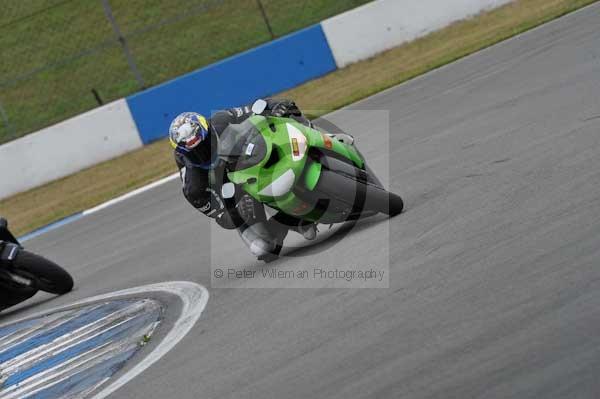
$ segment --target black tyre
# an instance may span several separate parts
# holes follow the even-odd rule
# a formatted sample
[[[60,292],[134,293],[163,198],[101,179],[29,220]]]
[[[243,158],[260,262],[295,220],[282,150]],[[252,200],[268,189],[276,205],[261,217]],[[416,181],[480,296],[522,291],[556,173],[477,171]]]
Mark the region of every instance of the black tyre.
[[[24,286],[20,286],[14,283],[2,280],[4,281],[0,281],[0,311],[20,303],[32,297],[36,294],[38,290],[36,288]]]
[[[387,204],[385,204],[385,210],[380,210],[380,212],[384,213],[392,217],[393,217],[401,213],[404,207],[403,199],[398,195],[387,191],[388,197]]]
[[[356,186],[364,185],[364,190],[366,191],[365,202],[365,210],[370,210],[385,214],[391,217],[394,217],[402,212],[404,205],[402,198],[398,195],[390,192],[382,188],[372,184],[355,181]]]
[[[372,211],[385,214],[393,217],[401,213],[404,205],[401,197],[382,188],[372,183],[367,183],[363,177],[362,179],[359,171],[355,176],[349,173],[338,171],[323,169],[315,190],[321,194],[343,203],[350,207],[355,207],[357,201],[364,200],[364,204],[358,204],[362,209],[362,211]]]
[[[13,272],[17,274],[25,273],[30,277],[35,279],[38,289],[50,293],[60,295],[70,292],[73,287],[73,280],[70,274],[62,268],[54,263],[42,257],[24,250],[21,250],[13,262],[12,267]]]

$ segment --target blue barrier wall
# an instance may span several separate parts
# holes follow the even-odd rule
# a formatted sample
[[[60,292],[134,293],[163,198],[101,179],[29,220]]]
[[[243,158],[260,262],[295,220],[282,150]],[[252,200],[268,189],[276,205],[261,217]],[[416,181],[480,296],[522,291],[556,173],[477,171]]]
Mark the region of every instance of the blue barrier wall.
[[[192,110],[208,115],[219,109],[247,104],[257,98],[283,91],[335,70],[336,64],[320,24],[313,26],[237,55],[134,95],[127,98],[128,105],[144,144],[165,137],[171,120],[179,113]]]

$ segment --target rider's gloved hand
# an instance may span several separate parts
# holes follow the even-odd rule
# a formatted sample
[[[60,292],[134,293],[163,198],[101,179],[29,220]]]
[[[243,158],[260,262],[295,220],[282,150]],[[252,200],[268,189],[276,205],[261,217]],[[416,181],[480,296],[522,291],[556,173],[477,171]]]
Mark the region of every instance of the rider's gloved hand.
[[[297,106],[294,101],[288,100],[271,100],[268,102],[270,113],[271,115],[276,117],[299,116],[301,115],[301,112]]]
[[[195,207],[201,212],[210,217],[215,218],[222,213],[225,207],[223,200],[215,190],[211,187],[205,189],[204,195],[196,195],[190,190],[184,190],[184,194],[190,203]]]

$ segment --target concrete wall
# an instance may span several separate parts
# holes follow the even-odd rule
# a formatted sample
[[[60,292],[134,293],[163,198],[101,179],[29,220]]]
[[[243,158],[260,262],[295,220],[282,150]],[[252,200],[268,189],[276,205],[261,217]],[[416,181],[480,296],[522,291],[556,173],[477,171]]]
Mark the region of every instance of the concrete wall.
[[[125,100],[121,99],[34,133],[0,146],[0,170],[2,174],[0,181],[0,199],[8,196],[43,184],[49,181],[69,175],[85,168],[141,147],[142,143],[136,127]]]
[[[338,68],[373,56],[379,53],[442,28],[458,20],[464,19],[485,10],[497,7],[512,0],[378,0],[337,16],[333,17],[322,22],[323,29],[333,53]]]

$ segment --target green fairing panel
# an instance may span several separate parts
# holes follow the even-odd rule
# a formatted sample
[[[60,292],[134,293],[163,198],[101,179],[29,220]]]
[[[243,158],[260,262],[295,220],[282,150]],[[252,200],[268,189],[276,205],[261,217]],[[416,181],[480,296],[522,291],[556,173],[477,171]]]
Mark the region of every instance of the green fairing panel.
[[[305,175],[305,184],[308,190],[312,191],[315,187],[318,182],[320,176],[321,170],[322,165],[317,162],[311,162],[307,168]]]
[[[291,191],[284,195],[277,198],[259,194],[264,189],[288,171],[292,170],[294,174],[294,186],[301,184],[312,191],[316,185],[320,175],[321,167],[319,163],[310,161],[308,169],[304,175],[308,159],[307,155],[310,148],[315,147],[335,152],[352,161],[357,167],[362,168],[364,163],[360,155],[354,148],[329,137],[292,119],[268,117],[255,115],[249,118],[245,123],[252,123],[262,134],[266,147],[266,155],[262,160],[249,168],[228,172],[228,179],[237,184],[241,184],[246,192],[259,201],[292,215],[301,216],[306,219],[311,219],[311,215],[315,212],[310,208]],[[298,137],[297,143],[306,140],[306,149],[300,152],[296,147],[296,155],[292,142],[294,137]],[[278,158],[277,162],[268,162],[275,151]],[[302,176],[304,181],[299,182]]]

